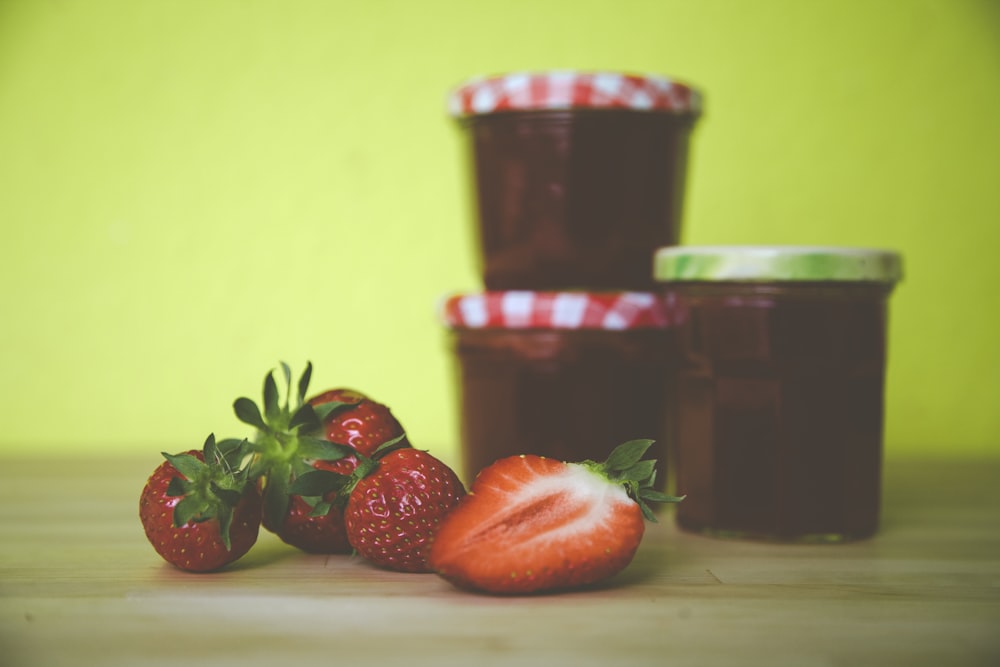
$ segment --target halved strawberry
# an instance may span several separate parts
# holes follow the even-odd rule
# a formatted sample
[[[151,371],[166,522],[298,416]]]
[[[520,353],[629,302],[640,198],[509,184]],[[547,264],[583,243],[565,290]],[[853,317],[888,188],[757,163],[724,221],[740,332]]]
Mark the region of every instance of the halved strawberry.
[[[157,467],[149,478],[140,496],[139,514],[146,536],[156,551],[166,560],[181,569],[196,572],[216,570],[244,556],[257,540],[261,518],[260,496],[255,485],[248,482],[242,462],[248,453],[246,441],[228,440],[216,443],[214,435],[209,435],[201,451],[193,450],[174,455],[163,453],[166,460]]]
[[[252,444],[256,453],[251,470],[253,476],[261,479],[264,492],[264,526],[292,546],[314,553],[346,553],[350,550],[340,509],[332,507],[336,492],[305,496],[289,491],[298,477],[317,468],[349,476],[357,465],[356,453],[370,455],[384,441],[404,435],[402,428],[387,407],[354,390],[332,389],[305,400],[313,368],[310,362],[299,380],[294,395],[289,366],[282,362],[281,366],[287,387],[283,405],[272,371],[265,376],[263,392],[264,412],[250,398],[238,398],[233,406],[239,420],[258,428]]]
[[[306,494],[339,492],[339,503],[344,504],[344,519],[348,541],[357,553],[370,562],[383,568],[406,572],[428,572],[427,556],[440,523],[465,494],[465,488],[453,470],[429,453],[408,446],[400,437],[380,447],[371,458],[358,454],[358,467],[349,478],[325,471],[315,471],[301,476],[291,490]]]
[[[499,594],[520,594],[569,588],[593,583],[618,573],[630,563],[644,535],[644,519],[656,521],[646,502],[675,502],[681,500],[654,490],[655,460],[641,460],[652,440],[635,440],[617,447],[605,462],[568,463],[533,455],[506,457],[480,471],[465,499],[443,521],[430,551],[429,564],[433,570],[459,587]]]

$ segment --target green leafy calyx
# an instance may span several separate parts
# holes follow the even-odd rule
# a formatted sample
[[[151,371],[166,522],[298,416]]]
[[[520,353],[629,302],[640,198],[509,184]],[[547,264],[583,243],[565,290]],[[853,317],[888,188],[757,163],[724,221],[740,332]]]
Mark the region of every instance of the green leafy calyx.
[[[639,439],[626,442],[616,447],[604,462],[584,461],[582,465],[604,476],[611,482],[623,486],[630,497],[638,504],[645,519],[654,522],[658,521],[648,503],[676,503],[682,501],[684,497],[671,496],[658,491],[654,487],[656,477],[655,460],[642,459],[654,441],[647,439]]]
[[[209,434],[203,446],[201,459],[191,454],[162,454],[178,474],[170,482],[165,493],[169,496],[182,496],[174,508],[173,523],[175,527],[217,519],[220,526],[220,535],[227,550],[231,549],[230,532],[234,510],[239,503],[249,481],[245,463],[251,452],[249,440],[228,439],[216,442],[214,434]]]
[[[252,399],[244,397],[235,400],[233,407],[238,420],[257,429],[250,443],[254,454],[250,469],[250,478],[264,478],[264,514],[269,525],[280,525],[289,507],[289,494],[302,495],[315,503],[322,499],[296,493],[292,488],[299,477],[315,470],[311,464],[315,461],[336,461],[355,453],[349,445],[330,442],[323,437],[324,423],[334,412],[352,408],[356,404],[334,401],[314,406],[305,401],[312,373],[312,363],[308,363],[297,383],[293,386],[291,369],[287,363],[281,362],[280,367],[284,382],[284,397],[283,401],[273,370],[266,374],[263,385],[263,411]]]
[[[356,451],[357,465],[349,476],[325,470],[311,470],[299,475],[289,489],[290,493],[307,497],[325,498],[332,493],[336,494],[332,501],[319,502],[315,505],[312,515],[325,514],[334,506],[343,507],[356,485],[363,479],[376,471],[382,458],[394,451],[410,447],[405,435],[400,435],[382,444],[368,457]]]

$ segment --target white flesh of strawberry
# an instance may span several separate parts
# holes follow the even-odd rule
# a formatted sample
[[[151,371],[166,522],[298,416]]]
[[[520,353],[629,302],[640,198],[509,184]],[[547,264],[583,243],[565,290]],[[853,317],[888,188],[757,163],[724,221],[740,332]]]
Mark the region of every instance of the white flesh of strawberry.
[[[525,526],[527,532],[520,544],[538,546],[550,542],[560,542],[570,539],[578,540],[589,535],[595,528],[612,521],[617,511],[635,503],[621,486],[611,483],[601,475],[581,465],[567,464],[559,474],[536,475],[527,481],[523,479],[515,480],[519,487],[509,506],[510,514],[514,515],[534,505],[545,508],[540,512],[536,512],[531,521],[531,527]],[[490,530],[504,530],[510,538],[516,538],[517,526],[493,526]],[[538,527],[551,522],[551,530],[539,531]],[[546,499],[552,504],[546,505]]]

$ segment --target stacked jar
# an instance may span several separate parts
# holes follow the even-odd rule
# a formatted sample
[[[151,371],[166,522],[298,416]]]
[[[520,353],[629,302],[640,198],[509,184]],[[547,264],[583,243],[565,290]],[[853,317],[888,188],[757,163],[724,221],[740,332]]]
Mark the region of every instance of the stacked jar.
[[[701,110],[699,93],[689,86],[660,76],[639,76],[616,72],[559,72],[510,74],[467,81],[452,92],[448,105],[466,141],[482,291],[449,295],[441,308],[457,369],[463,477],[469,483],[480,469],[502,456],[531,453],[567,460],[603,459],[620,442],[643,438],[656,440],[661,471],[666,464],[669,428],[663,405],[671,367],[674,319],[653,278],[653,257],[656,250],[679,242],[690,136]]]

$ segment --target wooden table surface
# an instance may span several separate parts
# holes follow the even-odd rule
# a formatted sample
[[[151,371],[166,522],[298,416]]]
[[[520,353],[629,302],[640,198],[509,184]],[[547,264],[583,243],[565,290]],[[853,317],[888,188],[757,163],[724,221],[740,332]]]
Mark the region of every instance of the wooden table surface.
[[[886,461],[883,529],[875,539],[845,545],[779,545],[714,539],[677,531],[669,510],[650,528],[633,563],[622,574],[595,590],[527,598],[496,598],[457,591],[436,576],[384,572],[350,556],[314,556],[295,551],[264,531],[256,547],[229,571],[207,575],[185,574],[163,563],[145,540],[137,515],[138,493],[157,460],[48,463],[0,459],[0,667],[184,665],[431,665],[760,665],[775,666],[876,665],[1000,665],[1000,462]]]

